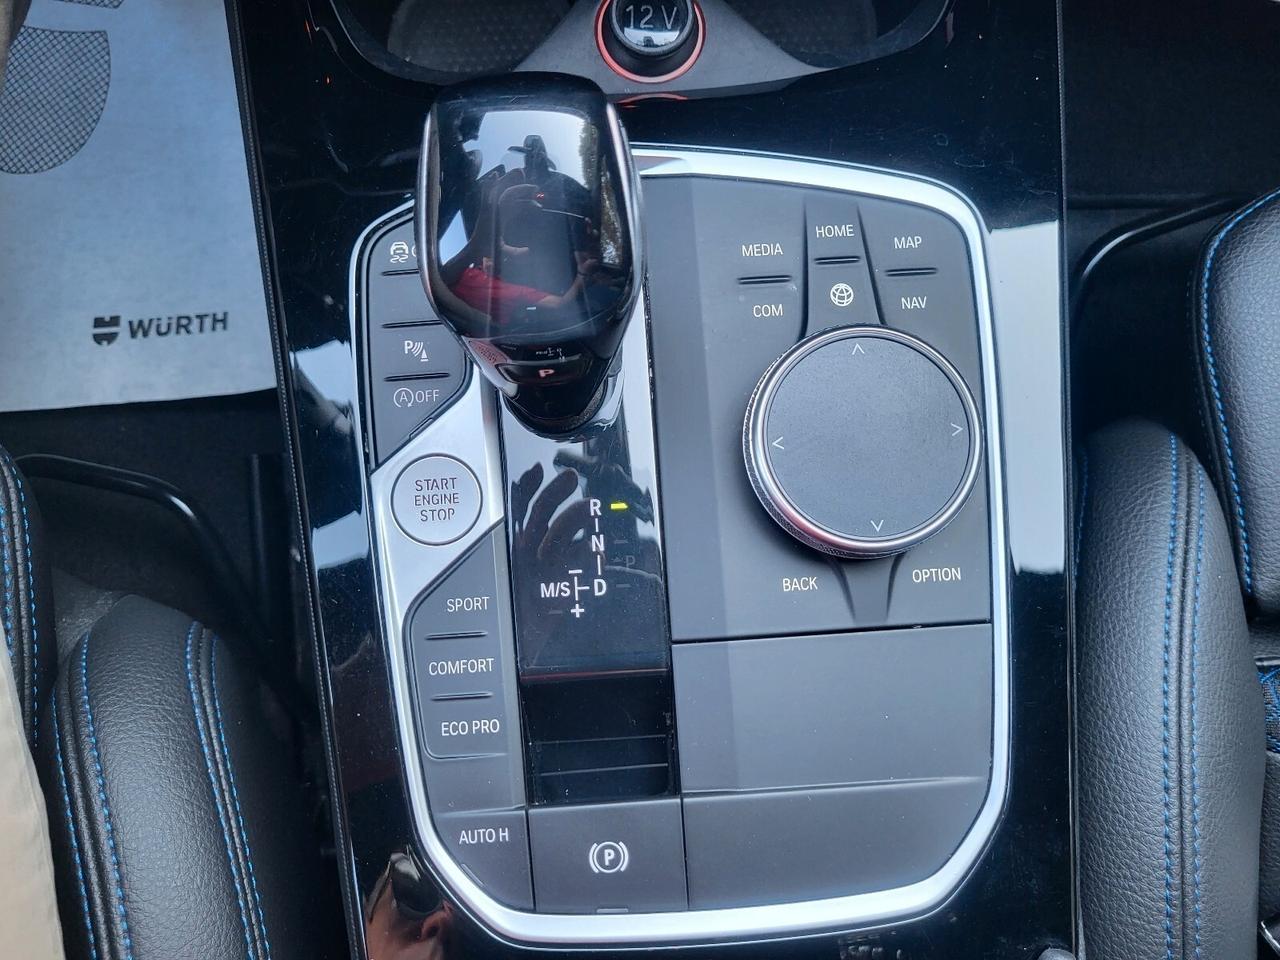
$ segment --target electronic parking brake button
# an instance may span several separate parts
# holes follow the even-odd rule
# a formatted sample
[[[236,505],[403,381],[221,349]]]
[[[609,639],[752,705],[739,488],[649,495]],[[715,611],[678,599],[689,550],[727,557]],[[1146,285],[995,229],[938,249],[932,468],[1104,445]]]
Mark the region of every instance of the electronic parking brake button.
[[[397,523],[408,536],[424,544],[441,545],[456,541],[470,530],[480,515],[482,502],[481,488],[474,474],[464,463],[452,457],[438,454],[419,458],[406,466],[395,482],[392,495],[392,508]]]
[[[536,908],[544,913],[640,913],[685,910],[687,902],[681,804],[677,799],[591,805],[535,808],[528,813]]]

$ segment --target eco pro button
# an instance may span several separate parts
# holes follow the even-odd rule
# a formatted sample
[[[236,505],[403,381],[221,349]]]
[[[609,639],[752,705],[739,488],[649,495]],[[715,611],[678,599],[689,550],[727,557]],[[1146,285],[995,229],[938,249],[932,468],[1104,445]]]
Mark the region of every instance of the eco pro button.
[[[395,483],[392,495],[393,514],[401,529],[412,538],[427,545],[441,545],[454,542],[467,533],[478,519],[482,504],[482,495],[479,483],[470,469],[461,461],[445,455],[431,455],[414,460],[401,473]]]

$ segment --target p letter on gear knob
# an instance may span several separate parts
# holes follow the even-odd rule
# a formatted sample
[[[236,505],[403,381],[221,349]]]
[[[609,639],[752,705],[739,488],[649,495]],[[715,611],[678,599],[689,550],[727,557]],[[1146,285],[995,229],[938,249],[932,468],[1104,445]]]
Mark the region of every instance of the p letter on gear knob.
[[[484,375],[506,396],[513,411],[534,431],[551,436],[569,434],[591,421],[607,399],[616,357],[643,282],[636,176],[622,125],[601,91],[586,80],[547,74],[529,74],[464,84],[443,91],[426,120],[418,186],[416,225],[422,279],[435,311],[458,336]]]

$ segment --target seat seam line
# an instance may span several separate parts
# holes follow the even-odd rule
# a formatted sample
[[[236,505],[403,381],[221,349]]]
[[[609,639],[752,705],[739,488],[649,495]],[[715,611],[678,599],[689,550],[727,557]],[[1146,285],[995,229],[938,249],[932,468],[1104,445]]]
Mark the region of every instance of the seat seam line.
[[[73,814],[62,747],[62,739],[57,701],[54,696],[51,707],[51,723],[53,727],[55,758],[64,805],[64,811],[71,843],[85,926],[89,941],[90,953],[93,960],[98,959],[97,938],[93,925],[78,837],[78,831]]]
[[[1173,901],[1173,871],[1170,766],[1170,663],[1174,558],[1177,527],[1177,513],[1178,455],[1176,437],[1170,432],[1170,507],[1163,634],[1162,703],[1162,735],[1164,878],[1164,927],[1166,960],[1174,960]]]
[[[185,652],[186,670],[196,728],[208,775],[214,807],[222,831],[232,885],[235,892],[242,924],[247,960],[255,960],[257,953],[251,934],[242,885],[232,848],[232,844],[223,802],[218,786],[214,764],[204,726],[204,719],[201,715],[200,700],[195,680],[194,663],[194,640],[200,625],[198,621],[193,621],[187,631]]]
[[[38,743],[39,725],[39,712],[37,708],[39,671],[39,631],[33,557],[28,509],[26,503],[24,486],[21,475],[9,454],[0,447],[0,451],[8,463],[18,494],[22,525],[28,586],[28,606],[30,618],[31,642],[30,661],[27,668],[30,696],[31,730],[31,742],[33,746]],[[16,526],[17,516],[14,520]]]
[[[1251,596],[1253,592],[1252,561],[1243,501],[1236,469],[1224,399],[1218,376],[1212,340],[1209,288],[1215,261],[1221,244],[1238,225],[1273,200],[1280,198],[1280,190],[1276,190],[1257,199],[1234,215],[1215,235],[1206,252],[1200,285],[1200,319],[1202,350],[1209,379],[1209,388],[1216,416],[1217,429],[1225,456],[1232,499],[1235,524],[1240,532],[1240,548],[1243,580],[1246,594]]]
[[[1192,616],[1190,675],[1190,746],[1192,810],[1191,814],[1194,956],[1199,960],[1202,956],[1201,833],[1200,828],[1198,754],[1198,712],[1197,681],[1199,645],[1199,619],[1200,615],[1203,555],[1204,511],[1204,476],[1197,475],[1197,538]]]
[[[82,703],[85,713],[92,760],[98,788],[98,797],[102,810],[105,833],[118,902],[116,910],[120,920],[126,957],[133,960],[133,947],[128,921],[121,867],[106,790],[106,785],[91,707],[87,666],[90,640],[93,634],[91,629],[81,641],[82,650],[80,667],[82,690]]]
[[[271,960],[272,953],[256,878],[249,836],[246,828],[238,795],[231,755],[225,731],[218,692],[216,658],[218,638],[215,633],[211,644],[210,665],[210,685],[216,725],[222,749],[223,762],[239,829],[240,842],[243,848],[250,886],[267,960]]]

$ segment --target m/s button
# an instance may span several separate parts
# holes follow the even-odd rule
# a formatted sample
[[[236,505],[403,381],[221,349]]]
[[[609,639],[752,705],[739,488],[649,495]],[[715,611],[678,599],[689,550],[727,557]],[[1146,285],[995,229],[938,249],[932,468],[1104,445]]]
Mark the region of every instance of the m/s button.
[[[539,911],[550,913],[638,913],[687,909],[683,832],[680,800],[666,800],[532,809],[528,814],[536,906]]]

